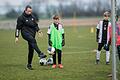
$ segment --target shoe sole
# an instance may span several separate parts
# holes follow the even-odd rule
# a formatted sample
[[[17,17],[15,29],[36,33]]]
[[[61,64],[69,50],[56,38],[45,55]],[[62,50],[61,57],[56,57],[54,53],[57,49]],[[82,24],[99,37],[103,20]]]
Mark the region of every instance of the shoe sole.
[[[63,69],[63,67],[59,67],[57,68]]]
[[[33,69],[34,68],[30,69],[26,67],[26,70],[35,70]]]

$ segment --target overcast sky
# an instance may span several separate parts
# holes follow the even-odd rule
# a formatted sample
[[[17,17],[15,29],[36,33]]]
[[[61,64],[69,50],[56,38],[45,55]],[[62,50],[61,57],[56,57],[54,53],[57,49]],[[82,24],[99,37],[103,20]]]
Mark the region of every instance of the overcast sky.
[[[0,5],[5,5],[6,3],[10,3],[12,5],[21,5],[22,4],[24,0],[0,0]]]
[[[12,5],[16,5],[17,6],[23,4],[24,2],[28,2],[32,0],[0,0],[0,6],[7,4],[5,3],[10,3]],[[83,1],[87,3],[94,1],[97,1],[95,0],[75,0],[78,1]],[[55,0],[50,0],[50,2],[54,2],[53,1],[55,2]],[[112,1],[110,0],[101,0],[104,1]],[[70,1],[75,1],[73,0],[67,0]],[[116,0],[119,1],[120,1],[120,0]]]
[[[32,0],[0,0],[0,6],[3,5],[7,4],[5,3],[10,3],[12,5],[21,5],[23,2],[30,1]],[[81,1],[89,2],[89,0],[83,0]],[[51,1],[52,1],[53,0],[51,0]],[[90,1],[91,1],[92,0],[90,0]]]

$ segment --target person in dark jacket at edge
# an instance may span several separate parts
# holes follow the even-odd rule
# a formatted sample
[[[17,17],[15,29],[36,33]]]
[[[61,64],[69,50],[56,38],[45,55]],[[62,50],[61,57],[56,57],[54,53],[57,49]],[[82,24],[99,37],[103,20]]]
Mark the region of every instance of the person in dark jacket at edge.
[[[32,66],[32,62],[34,50],[38,53],[38,56],[41,60],[41,58],[45,58],[47,56],[42,52],[41,52],[40,48],[39,50],[35,37],[37,31],[38,35],[42,35],[42,33],[38,26],[37,20],[36,19],[32,13],[32,7],[29,5],[28,4],[25,8],[25,9],[22,15],[18,17],[17,22],[15,34],[15,42],[16,44],[19,40],[19,34],[21,30],[21,34],[24,40],[25,39],[28,43],[28,62],[26,68],[26,69],[31,70],[33,70]]]

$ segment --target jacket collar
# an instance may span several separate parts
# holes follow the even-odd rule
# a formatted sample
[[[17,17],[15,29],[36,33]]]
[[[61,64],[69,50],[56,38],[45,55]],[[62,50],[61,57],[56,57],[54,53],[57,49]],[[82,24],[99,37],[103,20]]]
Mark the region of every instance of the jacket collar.
[[[30,17],[31,15],[32,14],[29,15],[25,13],[25,12],[24,10],[23,15],[26,17]]]

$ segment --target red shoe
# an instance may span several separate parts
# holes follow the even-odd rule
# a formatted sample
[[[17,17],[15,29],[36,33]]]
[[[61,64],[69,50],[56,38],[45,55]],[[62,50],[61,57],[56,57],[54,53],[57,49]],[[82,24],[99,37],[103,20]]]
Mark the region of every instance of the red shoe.
[[[56,64],[53,64],[52,67],[53,69],[56,68]]]
[[[60,64],[57,66],[62,69],[64,67],[62,66],[64,65]]]

